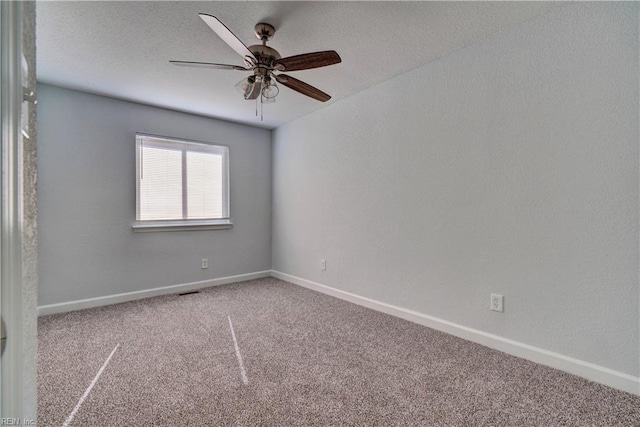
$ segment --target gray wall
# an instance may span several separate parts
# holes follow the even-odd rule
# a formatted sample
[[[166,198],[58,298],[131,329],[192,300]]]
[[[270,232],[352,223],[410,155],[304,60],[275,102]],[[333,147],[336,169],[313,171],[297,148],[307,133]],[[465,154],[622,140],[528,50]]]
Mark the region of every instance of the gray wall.
[[[39,249],[39,306],[268,270],[271,266],[271,131],[142,105],[45,85],[38,86]],[[135,233],[130,228],[135,219],[135,132],[148,133],[230,145],[231,217],[235,227],[229,230]],[[201,270],[201,258],[209,258],[209,269]]]
[[[638,5],[627,3],[571,4],[522,25],[371,88],[277,129],[274,133],[273,269],[289,274],[634,375],[639,375],[639,275],[638,220],[639,184]],[[489,312],[489,294],[505,294],[505,313]],[[320,259],[327,259],[327,271],[320,271]]]

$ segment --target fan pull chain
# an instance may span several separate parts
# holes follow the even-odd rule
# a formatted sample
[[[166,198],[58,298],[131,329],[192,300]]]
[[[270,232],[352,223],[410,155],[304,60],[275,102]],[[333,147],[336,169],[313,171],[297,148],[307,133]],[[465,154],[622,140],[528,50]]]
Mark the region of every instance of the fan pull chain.
[[[259,98],[260,110],[260,120],[263,121],[263,98],[262,94],[257,98],[256,99],[256,118],[258,115],[258,100]]]

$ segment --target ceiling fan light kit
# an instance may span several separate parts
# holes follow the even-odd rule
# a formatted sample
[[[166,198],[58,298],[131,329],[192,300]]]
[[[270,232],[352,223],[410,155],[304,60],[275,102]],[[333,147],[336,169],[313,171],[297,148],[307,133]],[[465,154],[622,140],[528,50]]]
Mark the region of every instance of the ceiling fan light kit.
[[[275,102],[275,98],[279,93],[278,83],[304,95],[323,102],[329,101],[331,96],[308,84],[285,74],[275,74],[275,72],[292,71],[297,71],[318,68],[340,63],[342,58],[334,51],[326,51],[303,54],[282,58],[279,52],[266,44],[275,34],[275,28],[269,23],[259,23],[255,25],[254,32],[256,36],[263,43],[252,45],[248,47],[239,39],[215,16],[201,13],[200,18],[223,40],[243,58],[245,66],[189,61],[169,61],[173,64],[181,66],[244,71],[249,71],[253,74],[243,79],[235,85],[236,90],[247,100],[256,100],[256,116],[258,112],[257,104],[259,99],[262,121],[262,104]]]

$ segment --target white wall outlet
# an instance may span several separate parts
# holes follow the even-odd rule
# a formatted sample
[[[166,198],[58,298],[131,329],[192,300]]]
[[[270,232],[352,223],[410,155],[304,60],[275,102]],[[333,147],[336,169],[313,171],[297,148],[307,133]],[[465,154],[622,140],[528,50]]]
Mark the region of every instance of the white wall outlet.
[[[490,310],[500,312],[504,312],[503,305],[504,301],[504,297],[503,295],[495,294],[491,294],[490,305]]]
[[[327,260],[323,259],[321,261],[321,270],[324,271],[327,269],[326,265],[326,261]]]
[[[207,269],[208,267],[208,259],[202,259],[202,261],[201,268],[203,269]]]

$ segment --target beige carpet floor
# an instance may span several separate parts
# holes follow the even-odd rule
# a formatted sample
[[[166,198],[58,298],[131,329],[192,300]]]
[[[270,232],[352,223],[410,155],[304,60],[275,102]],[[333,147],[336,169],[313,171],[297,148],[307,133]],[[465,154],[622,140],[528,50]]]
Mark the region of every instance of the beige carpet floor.
[[[274,279],[270,278],[210,288],[187,296],[173,295],[39,318],[38,426],[285,426],[289,425],[470,426],[640,426],[640,398],[393,317]],[[236,344],[247,377],[243,381]]]

